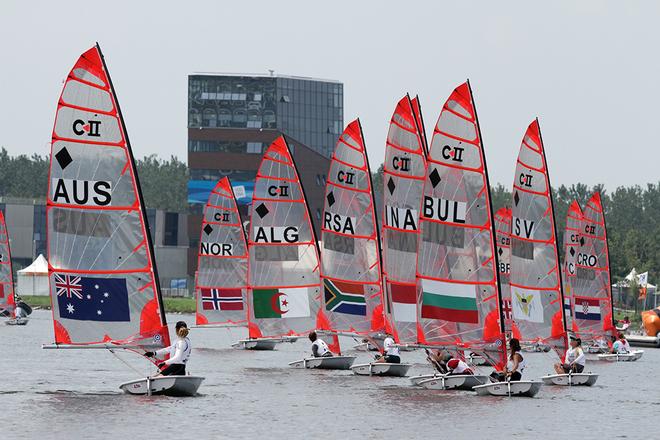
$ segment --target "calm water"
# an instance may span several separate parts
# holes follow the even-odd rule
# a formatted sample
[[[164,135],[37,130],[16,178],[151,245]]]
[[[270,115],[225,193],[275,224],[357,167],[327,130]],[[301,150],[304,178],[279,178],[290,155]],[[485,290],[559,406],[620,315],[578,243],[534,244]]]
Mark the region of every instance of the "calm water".
[[[139,397],[122,395],[117,388],[120,383],[136,378],[137,374],[105,350],[41,350],[41,344],[53,341],[50,311],[36,311],[27,327],[0,326],[2,357],[0,361],[0,409],[3,438],[144,438],[164,435],[170,438],[310,438],[314,437],[349,438],[501,438],[505,437],[547,439],[577,435],[581,438],[634,438],[641,434],[648,438],[657,437],[657,423],[653,423],[660,410],[660,350],[648,349],[639,362],[614,364],[593,362],[587,368],[602,375],[593,388],[572,388],[544,387],[536,398],[482,398],[468,392],[437,392],[411,388],[407,379],[355,377],[349,372],[326,372],[289,369],[287,362],[300,358],[308,343],[282,344],[275,352],[254,352],[231,349],[230,344],[244,335],[242,331],[222,329],[193,329],[190,336],[195,347],[189,368],[192,373],[207,377],[197,398]],[[550,369],[553,358],[547,354],[528,354],[530,363],[525,376],[538,378]],[[409,373],[418,374],[429,372],[421,353],[403,353],[405,361],[416,363]],[[134,354],[122,353],[121,358],[145,374],[153,372],[146,361]],[[357,362],[366,361],[371,355],[359,352]],[[352,347],[353,341],[349,338],[342,340],[344,347]],[[182,319],[172,315],[170,322]],[[184,316],[190,324],[193,316]]]

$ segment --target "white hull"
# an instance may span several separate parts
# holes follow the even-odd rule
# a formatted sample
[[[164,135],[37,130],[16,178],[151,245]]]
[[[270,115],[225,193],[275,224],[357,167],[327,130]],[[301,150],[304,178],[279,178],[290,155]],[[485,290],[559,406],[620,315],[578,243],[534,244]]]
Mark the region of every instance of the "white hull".
[[[446,375],[421,381],[419,385],[424,388],[434,390],[446,390],[453,389],[466,390],[470,391],[476,386],[488,383],[489,380],[487,376],[479,375]]]
[[[598,378],[598,374],[588,373],[574,373],[570,374],[552,374],[544,376],[541,379],[545,385],[572,386],[577,386],[582,385],[587,386],[591,386],[595,384]]]
[[[180,397],[191,396],[195,396],[199,387],[205,378],[197,376],[184,376],[161,376],[149,379],[145,378],[132,381],[121,384],[119,388],[128,394],[137,395],[163,395]]]
[[[28,318],[14,318],[16,319],[12,319],[5,321],[6,326],[7,325],[17,325],[22,326],[27,325],[28,321],[29,321]]]
[[[246,339],[240,340],[232,345],[233,348],[236,348],[250,350],[274,350],[276,344],[281,343],[287,342],[292,343],[297,341],[298,337],[282,337],[280,338],[264,338]]]
[[[331,357],[315,357],[307,358],[289,363],[289,366],[296,368],[310,368],[323,369],[344,370],[348,370],[351,366],[356,358],[355,356],[333,356]]]
[[[629,353],[606,354],[602,354],[598,355],[598,359],[613,362],[629,362],[636,361],[641,358],[643,354],[643,350],[636,350]]]
[[[473,365],[479,366],[483,366],[488,365],[488,363],[485,357],[472,353],[467,357],[467,361]]]
[[[660,336],[631,335],[626,335],[627,340],[631,346],[648,346],[653,347],[660,348]]]
[[[499,382],[476,386],[472,388],[481,396],[493,396],[512,397],[516,396],[525,397],[534,397],[539,391],[544,382],[536,381],[512,381],[510,382]]]
[[[525,352],[548,352],[552,349],[549,345],[543,344],[533,344],[531,345],[523,345],[522,347],[522,351]]]
[[[405,377],[412,364],[392,363],[370,363],[368,364],[360,364],[352,366],[351,369],[355,375],[359,375],[370,376],[374,375],[379,376],[388,376]]]
[[[595,354],[604,353],[609,349],[606,347],[593,346],[589,346],[587,347],[586,348],[586,352],[591,354]]]
[[[434,373],[432,374],[428,374],[410,377],[410,382],[411,380],[412,385],[417,386],[422,381],[439,377],[441,376],[440,373]]]

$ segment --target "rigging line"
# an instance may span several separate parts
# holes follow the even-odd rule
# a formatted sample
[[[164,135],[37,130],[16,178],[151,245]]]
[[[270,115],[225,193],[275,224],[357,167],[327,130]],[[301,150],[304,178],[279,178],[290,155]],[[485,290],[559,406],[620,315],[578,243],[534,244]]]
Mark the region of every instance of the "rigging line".
[[[108,351],[117,359],[141,377],[144,373],[138,370],[123,359],[112,349],[108,348]]]

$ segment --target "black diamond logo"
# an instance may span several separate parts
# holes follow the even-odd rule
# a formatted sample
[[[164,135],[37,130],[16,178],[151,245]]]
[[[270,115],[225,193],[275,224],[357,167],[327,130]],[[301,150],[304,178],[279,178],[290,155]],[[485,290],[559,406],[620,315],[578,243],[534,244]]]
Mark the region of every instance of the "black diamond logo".
[[[502,248],[498,248],[498,252],[499,256],[501,256],[503,252]]]
[[[66,147],[63,147],[59,152],[55,154],[55,158],[63,171],[73,160],[70,155]]]
[[[582,237],[580,237],[580,245],[583,246],[584,246],[585,242],[584,238]]]
[[[519,199],[519,195],[517,191],[516,191],[514,195],[514,202],[516,206],[518,206],[520,198]]]
[[[575,256],[575,251],[573,247],[572,246],[569,252],[572,255],[570,256]]]
[[[429,178],[431,183],[434,189],[439,183],[440,183],[441,179],[437,169],[435,169],[429,174]]]
[[[265,217],[269,212],[269,211],[266,206],[262,203],[255,209],[255,210],[260,217],[261,218]]]
[[[212,231],[213,233],[213,229],[211,225],[209,224],[207,224],[203,229],[204,233],[205,231],[206,235],[209,235]]]
[[[335,199],[332,190],[327,196],[328,205],[331,207],[335,203]]]
[[[391,195],[394,191],[396,187],[396,186],[392,178],[393,177],[390,177],[387,184],[388,189]]]

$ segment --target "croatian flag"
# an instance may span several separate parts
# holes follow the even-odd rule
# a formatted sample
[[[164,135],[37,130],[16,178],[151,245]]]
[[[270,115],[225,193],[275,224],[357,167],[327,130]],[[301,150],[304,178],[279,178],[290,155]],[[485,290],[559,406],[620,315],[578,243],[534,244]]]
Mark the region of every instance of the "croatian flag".
[[[575,318],[582,320],[589,320],[600,321],[601,317],[600,300],[587,298],[575,297]]]
[[[54,278],[60,318],[88,321],[115,322],[125,322],[130,321],[130,311],[127,286],[125,278],[99,278],[55,273]]]

